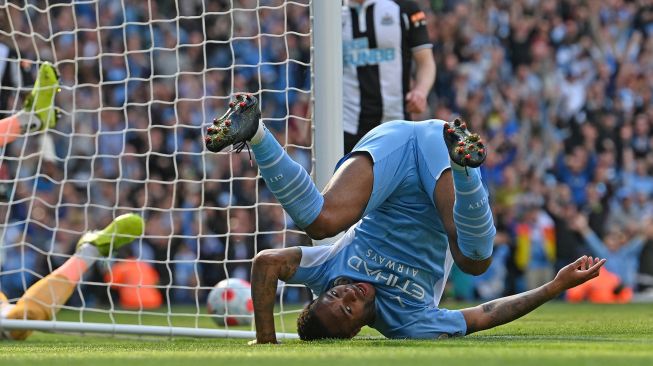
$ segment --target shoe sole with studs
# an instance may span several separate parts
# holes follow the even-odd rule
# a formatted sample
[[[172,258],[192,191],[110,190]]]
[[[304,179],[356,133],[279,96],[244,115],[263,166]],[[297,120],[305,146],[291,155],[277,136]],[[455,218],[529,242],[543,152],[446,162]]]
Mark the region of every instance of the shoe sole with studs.
[[[228,110],[220,117],[214,119],[212,125],[207,128],[207,135],[204,139],[206,148],[213,152],[217,152],[222,151],[225,147],[236,144],[243,145],[254,136],[258,128],[260,116],[260,112],[257,98],[249,94],[237,94],[234,99],[230,101]],[[241,148],[243,147],[237,146],[236,149]]]
[[[461,166],[475,168],[482,165],[487,155],[487,150],[482,140],[478,134],[472,133],[468,130],[466,123],[460,119],[456,118],[453,122],[444,124],[443,133],[445,141],[451,160],[455,163]]]

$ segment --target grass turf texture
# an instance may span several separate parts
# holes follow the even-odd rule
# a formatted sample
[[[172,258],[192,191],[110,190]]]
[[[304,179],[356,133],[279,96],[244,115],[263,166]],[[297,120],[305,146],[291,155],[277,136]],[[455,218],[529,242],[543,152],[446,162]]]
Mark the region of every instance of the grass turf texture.
[[[550,303],[516,322],[463,338],[433,341],[421,341],[369,339],[379,334],[368,328],[361,333],[368,338],[349,341],[329,341],[315,342],[285,341],[283,345],[246,346],[246,340],[212,339],[125,338],[107,336],[50,334],[37,332],[25,342],[0,341],[0,365],[83,365],[192,365],[304,365],[416,365],[566,365],[653,365],[653,304],[605,305]],[[141,320],[150,324],[166,324],[165,317],[152,316]],[[193,327],[194,319],[175,317],[173,323]],[[72,312],[62,312],[60,320],[76,320],[80,315]],[[93,319],[106,320],[106,316],[84,313],[85,322]],[[295,314],[284,318],[287,329],[293,329]],[[210,319],[202,318],[199,326],[210,326]],[[134,320],[124,316],[125,322]],[[450,309],[457,306],[448,303]]]

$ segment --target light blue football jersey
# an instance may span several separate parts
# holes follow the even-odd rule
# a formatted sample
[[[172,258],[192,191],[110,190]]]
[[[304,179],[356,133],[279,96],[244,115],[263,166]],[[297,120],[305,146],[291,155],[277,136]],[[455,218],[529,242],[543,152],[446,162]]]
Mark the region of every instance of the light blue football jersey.
[[[376,322],[371,326],[389,338],[436,338],[444,335],[457,336],[466,334],[466,324],[461,311],[452,311],[437,308],[453,261],[448,248],[448,238],[432,197],[436,181],[444,170],[450,167],[448,155],[442,134],[444,120],[433,120],[421,122],[396,121],[383,124],[368,133],[352,151],[367,151],[374,160],[374,188],[363,218],[332,246],[301,247],[302,255],[300,266],[289,282],[306,284],[317,296],[330,288],[338,277],[346,277],[356,282],[368,282],[376,287]],[[340,164],[349,157],[345,156]]]

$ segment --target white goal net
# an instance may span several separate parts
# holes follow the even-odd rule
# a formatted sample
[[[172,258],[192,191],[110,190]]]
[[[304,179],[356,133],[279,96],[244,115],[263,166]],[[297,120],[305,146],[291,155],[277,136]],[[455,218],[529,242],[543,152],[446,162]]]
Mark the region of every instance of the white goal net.
[[[252,257],[262,249],[311,243],[295,227],[250,164],[248,152],[215,154],[204,150],[203,131],[215,116],[223,112],[234,93],[249,92],[259,97],[265,123],[293,157],[310,172],[313,166],[310,0],[124,0],[28,1],[0,1],[0,51],[0,106],[2,119],[20,109],[41,61],[50,61],[59,70],[61,89],[55,100],[62,114],[56,127],[44,132],[32,132],[2,148],[0,167],[0,289],[14,302],[33,284],[64,263],[74,253],[77,240],[86,231],[102,228],[118,215],[130,212],[142,215],[146,222],[145,236],[87,270],[72,296],[52,322],[35,322],[25,325],[37,329],[204,336],[225,335],[252,337],[252,327],[216,326],[205,305],[209,290],[224,278],[249,279]],[[277,316],[297,311],[309,295],[303,288],[282,287]],[[278,332],[296,332],[287,322],[279,321]]]

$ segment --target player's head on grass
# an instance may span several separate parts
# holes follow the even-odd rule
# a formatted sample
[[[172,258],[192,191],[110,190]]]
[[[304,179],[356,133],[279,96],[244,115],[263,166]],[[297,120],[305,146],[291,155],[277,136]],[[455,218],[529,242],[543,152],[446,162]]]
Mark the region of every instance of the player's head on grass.
[[[346,279],[349,283],[336,285],[325,292],[308,304],[300,314],[297,323],[298,333],[301,339],[307,341],[323,339],[348,339],[353,337],[360,331],[363,326],[373,324],[376,315],[375,304],[375,287],[368,283],[353,283]]]

